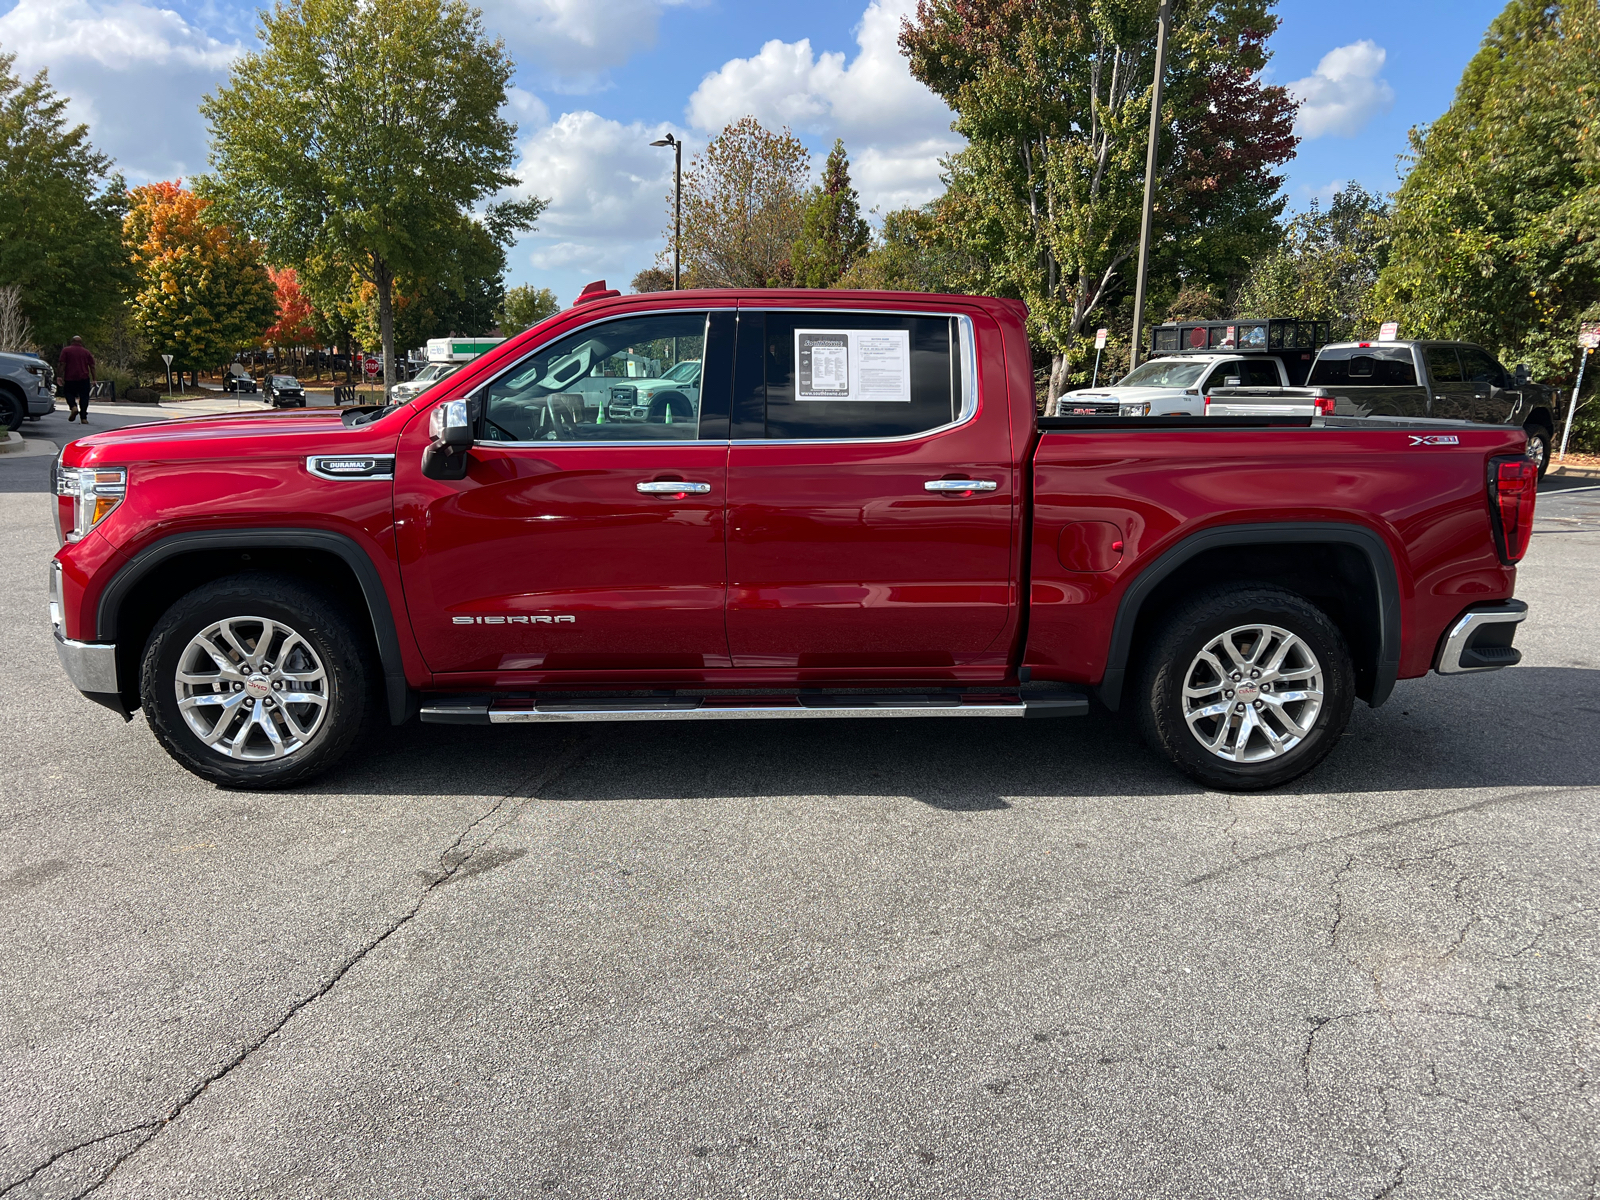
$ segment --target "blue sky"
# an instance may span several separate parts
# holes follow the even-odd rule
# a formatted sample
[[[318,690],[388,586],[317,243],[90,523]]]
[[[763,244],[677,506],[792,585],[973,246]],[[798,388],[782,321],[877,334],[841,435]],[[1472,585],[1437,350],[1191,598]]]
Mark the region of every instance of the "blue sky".
[[[809,0],[805,4],[725,0],[479,0],[489,31],[504,37],[519,67],[510,107],[519,123],[523,188],[553,201],[538,230],[512,251],[509,282],[550,286],[567,303],[585,282],[602,276],[622,287],[661,247],[672,155],[647,144],[670,129],[695,149],[728,120],[747,113],[796,129],[819,162],[835,136],[844,137],[865,202],[882,212],[938,193],[938,156],[958,147],[943,105],[912,80],[893,44],[900,16],[915,0]],[[1438,117],[1500,3],[1493,0],[1281,0],[1269,76],[1302,96],[1300,153],[1287,167],[1286,193],[1295,209],[1353,179],[1376,191],[1393,190],[1409,127]],[[0,52],[14,53],[24,71],[44,67],[132,182],[191,175],[205,167],[205,132],[195,106],[253,41],[256,5],[238,0],[0,0]]]

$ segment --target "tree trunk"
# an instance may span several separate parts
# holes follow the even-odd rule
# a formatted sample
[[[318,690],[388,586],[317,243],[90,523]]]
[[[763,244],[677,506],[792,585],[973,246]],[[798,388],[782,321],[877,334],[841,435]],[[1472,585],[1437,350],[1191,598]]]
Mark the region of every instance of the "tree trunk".
[[[387,403],[390,389],[395,381],[393,290],[393,275],[383,259],[374,255],[374,281],[378,296],[379,318],[382,345],[384,390],[385,403]]]
[[[1045,415],[1054,415],[1056,402],[1066,389],[1070,364],[1068,356],[1062,353],[1053,354],[1046,402]]]

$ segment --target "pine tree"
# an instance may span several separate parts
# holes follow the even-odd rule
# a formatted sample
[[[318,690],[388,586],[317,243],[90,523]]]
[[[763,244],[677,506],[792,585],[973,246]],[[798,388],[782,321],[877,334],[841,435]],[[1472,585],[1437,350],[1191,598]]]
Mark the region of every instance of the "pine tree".
[[[851,184],[848,158],[842,140],[837,140],[825,163],[822,181],[812,192],[805,209],[800,236],[794,241],[791,258],[796,285],[812,288],[830,288],[868,251],[870,235],[868,224],[861,216],[858,194]]]

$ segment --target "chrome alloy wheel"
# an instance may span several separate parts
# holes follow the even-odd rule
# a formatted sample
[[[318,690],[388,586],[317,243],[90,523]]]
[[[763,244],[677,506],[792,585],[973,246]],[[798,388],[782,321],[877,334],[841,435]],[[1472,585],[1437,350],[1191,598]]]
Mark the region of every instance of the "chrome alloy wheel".
[[[217,753],[234,760],[263,761],[283,759],[304,749],[322,726],[329,704],[329,681],[321,659],[302,635],[280,622],[264,617],[240,616],[217,621],[192,638],[180,656],[175,678],[178,707],[194,736]]]
[[[1323,704],[1323,671],[1308,643],[1291,632],[1275,626],[1258,624],[1234,627],[1208,643],[1190,663],[1183,680],[1183,711],[1189,730],[1209,753],[1233,762],[1263,762],[1283,756],[1310,734]]]

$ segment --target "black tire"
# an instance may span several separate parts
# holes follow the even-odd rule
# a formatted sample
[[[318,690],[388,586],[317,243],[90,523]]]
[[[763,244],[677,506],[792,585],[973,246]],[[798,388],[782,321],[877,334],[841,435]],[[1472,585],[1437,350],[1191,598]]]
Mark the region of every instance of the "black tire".
[[[1220,790],[1251,791],[1281,785],[1311,770],[1335,747],[1347,724],[1354,700],[1354,671],[1344,637],[1326,614],[1298,594],[1265,584],[1244,584],[1206,591],[1172,613],[1159,631],[1143,663],[1136,698],[1137,717],[1146,742],[1193,780]],[[1201,656],[1228,634],[1255,625],[1273,628],[1299,640],[1299,647],[1290,644],[1286,661],[1306,670],[1306,662],[1320,669],[1320,698],[1304,735],[1280,752],[1271,743],[1263,727],[1284,742],[1294,738],[1288,726],[1312,709],[1311,698],[1277,702],[1272,699],[1276,671],[1267,671],[1264,682],[1249,679],[1249,667],[1230,661],[1214,701],[1202,694],[1195,698],[1197,720],[1193,726],[1186,720],[1184,690],[1188,681],[1198,693],[1210,687],[1214,672]],[[1235,644],[1249,661],[1268,659],[1289,640],[1263,632],[1260,647],[1245,632]],[[1222,757],[1201,742],[1202,732],[1231,740],[1241,756],[1268,755],[1251,762]],[[1259,717],[1243,712],[1232,684],[1234,670],[1240,671],[1242,688]],[[1225,715],[1199,718],[1199,712],[1227,700]],[[1280,680],[1275,687],[1284,696],[1305,696]]]
[[[0,424],[8,431],[14,431],[21,426],[27,414],[27,406],[25,400],[8,389],[0,389]]]
[[[1530,425],[1524,428],[1528,438],[1526,454],[1529,459],[1535,462],[1538,468],[1538,477],[1542,479],[1547,471],[1551,458],[1552,431],[1541,426]]]
[[[647,417],[647,423],[664,423],[668,412],[670,412],[674,423],[681,421],[692,421],[694,417],[693,407],[687,397],[681,393],[673,391],[660,394],[652,398]]]
[[[284,788],[305,782],[334,766],[355,742],[372,708],[375,672],[368,661],[367,645],[337,599],[293,578],[266,574],[240,574],[203,585],[180,599],[159,619],[145,647],[140,670],[141,703],[153,734],[168,753],[190,772],[227,788],[252,789]],[[289,663],[261,663],[279,670],[322,671],[324,683],[295,685],[320,692],[324,702],[320,719],[300,746],[278,758],[243,760],[210,747],[190,725],[180,707],[178,672],[196,637],[222,620],[237,619],[236,640],[247,650],[258,650],[262,639],[248,640],[254,617],[279,623],[303,639],[306,650],[291,650]],[[259,700],[241,694],[239,706],[223,719],[235,722],[223,735],[236,732],[242,719],[248,736],[240,752],[271,748],[261,725],[251,729],[253,719],[243,704],[274,722],[280,738],[288,731],[278,697],[263,693]],[[194,711],[210,716],[210,694],[232,696],[226,682],[205,686],[206,703]],[[316,705],[299,705],[294,716],[304,724]],[[219,645],[241,671],[248,661],[236,659],[226,641]],[[251,669],[253,687],[262,677],[283,684],[270,673]],[[268,656],[287,645],[281,639],[268,647]]]

